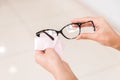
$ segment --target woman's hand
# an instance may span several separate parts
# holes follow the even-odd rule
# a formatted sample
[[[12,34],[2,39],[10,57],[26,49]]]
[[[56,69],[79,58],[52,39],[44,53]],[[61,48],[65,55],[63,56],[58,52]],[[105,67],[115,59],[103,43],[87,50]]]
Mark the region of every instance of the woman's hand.
[[[100,17],[101,18],[89,17],[83,17],[85,18],[80,18],[72,20],[73,23],[82,22],[93,21],[96,29],[97,30],[93,33],[84,33],[80,34],[77,38],[77,40],[84,39],[88,39],[96,41],[106,46],[109,46],[117,49],[120,50],[120,35],[117,34],[108,23],[105,19]],[[84,27],[86,27],[85,25]]]
[[[54,76],[56,80],[77,80],[76,76],[74,75],[70,68],[68,64],[61,59],[54,49],[50,48],[43,51],[39,51],[41,50],[36,51],[35,56],[36,62],[39,64],[48,71]]]

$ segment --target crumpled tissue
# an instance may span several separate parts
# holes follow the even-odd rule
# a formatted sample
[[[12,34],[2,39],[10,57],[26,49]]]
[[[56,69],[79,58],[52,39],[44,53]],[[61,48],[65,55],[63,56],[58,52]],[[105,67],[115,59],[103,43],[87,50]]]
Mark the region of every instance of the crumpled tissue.
[[[62,59],[63,57],[63,43],[61,41],[59,36],[54,36],[54,40],[53,40],[46,35],[43,35],[39,37],[35,37],[34,40],[35,41],[34,44],[34,49],[37,50],[44,50],[48,48],[54,48],[55,50]]]

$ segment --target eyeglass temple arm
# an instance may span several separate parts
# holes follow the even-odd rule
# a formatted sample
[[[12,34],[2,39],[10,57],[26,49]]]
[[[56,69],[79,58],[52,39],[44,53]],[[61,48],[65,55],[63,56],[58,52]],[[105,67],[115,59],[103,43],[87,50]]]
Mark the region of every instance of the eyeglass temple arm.
[[[54,38],[46,32],[44,32],[45,34],[53,40],[54,40]]]
[[[93,21],[86,21],[88,22],[83,22],[82,24],[84,24],[89,22],[93,23],[92,24],[95,32],[96,30],[96,29]],[[80,24],[81,25],[81,22]]]
[[[52,36],[45,32],[42,33],[44,33],[50,38],[53,40],[55,39],[52,37]],[[40,33],[39,36],[37,37],[40,37]]]

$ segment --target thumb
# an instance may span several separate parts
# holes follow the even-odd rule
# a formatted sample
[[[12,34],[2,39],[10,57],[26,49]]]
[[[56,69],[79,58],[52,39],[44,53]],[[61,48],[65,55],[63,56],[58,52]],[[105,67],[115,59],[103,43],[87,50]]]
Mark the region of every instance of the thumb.
[[[78,40],[83,39],[87,39],[94,40],[95,39],[95,35],[92,33],[83,33],[79,35],[76,39]]]
[[[56,51],[52,48],[47,48],[45,51],[45,53],[50,53],[48,54],[53,53]]]

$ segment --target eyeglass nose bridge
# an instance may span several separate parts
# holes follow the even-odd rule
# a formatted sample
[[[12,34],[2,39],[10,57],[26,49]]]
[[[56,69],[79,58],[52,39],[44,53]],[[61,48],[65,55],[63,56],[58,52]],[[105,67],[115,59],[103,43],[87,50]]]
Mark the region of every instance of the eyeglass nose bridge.
[[[68,38],[63,34],[62,29],[60,31],[56,31],[58,37],[59,33],[60,34],[66,38],[66,39],[70,39]]]

